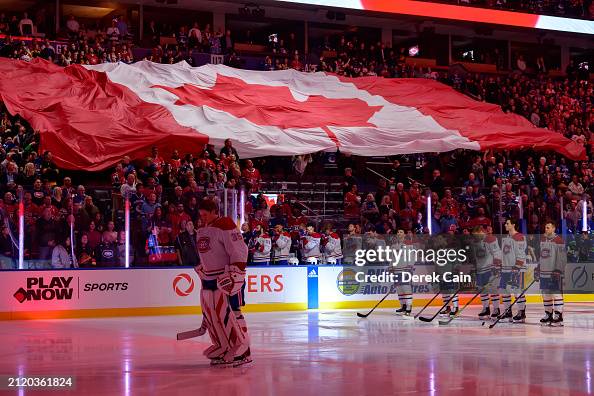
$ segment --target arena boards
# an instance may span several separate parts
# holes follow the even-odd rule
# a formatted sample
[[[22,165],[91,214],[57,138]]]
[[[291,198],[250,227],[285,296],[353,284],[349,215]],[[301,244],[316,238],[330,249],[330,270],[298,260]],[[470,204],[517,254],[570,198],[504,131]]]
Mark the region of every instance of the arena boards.
[[[189,267],[169,268],[73,270],[67,272],[61,271],[3,271],[3,287],[0,296],[0,320],[134,316],[200,314],[199,297],[200,285],[196,273]],[[343,266],[303,266],[295,267],[248,267],[246,286],[246,312],[260,312],[317,309],[348,309],[372,307],[386,292],[380,288],[360,289],[354,290],[344,281]],[[584,269],[576,264],[568,264],[566,274],[568,281],[585,289],[590,287],[591,274],[583,274]],[[432,296],[429,284],[416,284],[414,288],[415,306],[423,306]],[[566,302],[581,302],[594,301],[591,294],[566,294]],[[537,286],[529,291],[528,302],[541,302],[540,293]],[[399,306],[395,295],[391,295],[381,306],[386,308]],[[462,304],[471,295],[461,297]],[[440,305],[442,301],[436,301],[434,305]],[[586,276],[588,283],[581,282]]]

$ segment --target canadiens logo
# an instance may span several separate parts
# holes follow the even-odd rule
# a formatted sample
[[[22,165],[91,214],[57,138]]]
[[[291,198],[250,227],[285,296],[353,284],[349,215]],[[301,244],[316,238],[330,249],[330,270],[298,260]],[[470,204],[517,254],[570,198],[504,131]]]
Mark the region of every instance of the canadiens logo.
[[[509,245],[504,245],[503,248],[503,253],[505,254],[509,254],[511,250],[511,246]]]
[[[549,249],[547,248],[541,250],[541,258],[549,258],[551,255],[551,253]]]
[[[486,256],[486,252],[485,249],[481,248],[479,248],[478,250],[477,248],[476,255],[477,257],[482,258]]]
[[[210,250],[210,238],[208,237],[200,237],[197,242],[198,250],[202,253],[204,253]]]

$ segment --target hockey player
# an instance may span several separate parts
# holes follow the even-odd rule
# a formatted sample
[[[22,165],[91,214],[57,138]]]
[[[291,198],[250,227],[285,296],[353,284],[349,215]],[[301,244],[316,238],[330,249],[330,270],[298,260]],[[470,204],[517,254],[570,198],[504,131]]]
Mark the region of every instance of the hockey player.
[[[291,237],[289,233],[284,230],[282,224],[277,224],[274,229],[274,235],[272,239],[272,249],[273,247],[272,262],[273,264],[286,265],[288,264],[288,259],[291,246]]]
[[[329,263],[341,265],[342,256],[341,241],[338,234],[332,230],[332,226],[328,225],[325,230],[324,245],[324,257],[325,263]]]
[[[442,278],[440,282],[440,288],[444,304],[448,301],[450,301],[448,305],[440,312],[440,315],[451,316],[457,315],[459,308],[459,294],[458,296],[459,286],[456,282],[446,281]],[[432,241],[436,245],[433,249],[439,249],[441,248],[458,250],[458,240],[455,234],[456,227],[452,224],[449,228],[447,233],[436,236]],[[444,265],[437,265],[435,270],[443,275],[448,272],[453,273],[457,272],[458,262],[449,262]]]
[[[208,332],[213,344],[203,352],[206,357],[210,359],[212,365],[236,367],[251,362],[249,339],[246,324],[239,307],[243,304],[242,288],[245,284],[245,269],[248,252],[242,236],[232,219],[228,217],[219,217],[216,202],[205,198],[200,205],[200,219],[203,226],[197,230],[197,247],[201,263],[195,268],[202,282],[201,295],[201,305]]]
[[[480,296],[483,309],[479,314],[479,319],[484,319],[490,316],[494,318],[500,316],[499,303],[499,296],[496,291],[499,284],[498,278],[494,278],[494,267],[501,267],[501,260],[502,256],[498,241],[495,236],[486,234],[484,230],[480,225],[473,229],[473,234],[476,238],[472,246],[476,267],[476,285],[479,290],[485,288]],[[493,303],[493,311],[490,310],[490,303]],[[484,287],[491,283],[489,288]]]
[[[272,245],[272,242],[270,237],[259,224],[258,224],[254,230],[253,249],[253,256],[252,263],[258,265],[269,265]]]
[[[524,296],[519,297],[517,302],[518,308],[517,314],[512,319],[512,311],[507,309],[511,306],[511,296],[508,290],[510,283],[515,289],[520,288],[523,283],[523,276],[522,272],[525,268],[527,243],[524,235],[517,231],[518,221],[511,218],[506,221],[504,226],[509,235],[502,240],[502,258],[501,275],[499,287],[499,291],[502,296],[504,313],[502,314],[501,319],[509,319],[510,322],[523,323],[526,317],[525,312],[526,300]]]
[[[564,242],[562,238],[555,234],[555,225],[550,221],[545,224],[545,233],[541,236],[540,245],[540,257],[539,264],[535,271],[535,278],[540,280],[540,286],[542,293],[545,312],[545,316],[539,321],[544,325],[563,326],[563,314],[562,316],[564,301],[563,302],[562,288],[563,276],[567,259],[567,254]]]
[[[306,235],[302,237],[301,241],[302,253],[302,258],[306,263],[314,261],[319,263],[320,255],[320,247],[321,235],[314,230],[314,226],[311,224],[309,224],[306,229]]]
[[[396,238],[393,239],[391,248],[396,251],[403,251],[399,261],[392,263],[392,271],[398,278],[396,289],[401,306],[395,313],[410,317],[412,311],[413,301],[412,286],[410,282],[403,282],[402,279],[403,273],[408,272],[412,274],[414,270],[415,255],[410,253],[414,247],[412,239],[407,238],[403,229],[397,229]]]

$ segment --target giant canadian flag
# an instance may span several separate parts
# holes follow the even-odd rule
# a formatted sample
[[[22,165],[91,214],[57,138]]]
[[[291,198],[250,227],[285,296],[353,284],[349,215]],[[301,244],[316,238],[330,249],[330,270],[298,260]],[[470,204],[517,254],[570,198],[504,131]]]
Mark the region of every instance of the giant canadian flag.
[[[39,59],[30,63],[0,58],[0,97],[11,114],[19,114],[41,133],[41,150],[51,150],[58,166],[73,169],[100,170],[115,164],[125,155],[141,159],[149,154],[151,146],[158,146],[165,155],[175,148],[182,154],[199,152],[207,141],[220,148],[226,138],[231,138],[241,157],[305,154],[320,151],[339,151],[363,156],[426,152],[442,152],[460,148],[477,150],[530,148],[557,151],[573,159],[585,158],[585,149],[558,133],[536,128],[521,116],[504,114],[498,106],[475,101],[438,82],[424,79],[388,79],[373,77],[350,79],[322,73],[303,73],[291,70],[269,72],[241,70],[219,65],[210,65],[194,68],[184,62],[172,65],[158,64],[144,61],[129,65],[120,63],[85,66],[75,65],[63,68]]]

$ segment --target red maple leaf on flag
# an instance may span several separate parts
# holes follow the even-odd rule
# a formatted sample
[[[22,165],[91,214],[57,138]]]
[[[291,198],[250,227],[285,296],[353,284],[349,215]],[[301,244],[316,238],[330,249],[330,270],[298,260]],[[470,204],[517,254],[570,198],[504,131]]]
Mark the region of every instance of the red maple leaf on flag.
[[[356,98],[342,99],[333,99],[318,95],[311,95],[304,102],[295,99],[287,86],[272,86],[256,84],[249,84],[239,78],[217,75],[216,81],[213,87],[209,89],[200,88],[191,84],[187,84],[177,87],[157,85],[151,87],[163,89],[177,96],[176,105],[208,106],[214,109],[228,113],[238,118],[244,118],[257,125],[264,126],[274,126],[282,129],[297,128],[323,128],[330,138],[338,144],[336,136],[330,131],[329,126],[345,127],[353,127],[376,126],[368,121],[375,113],[381,110],[382,106],[370,106],[364,101]]]

